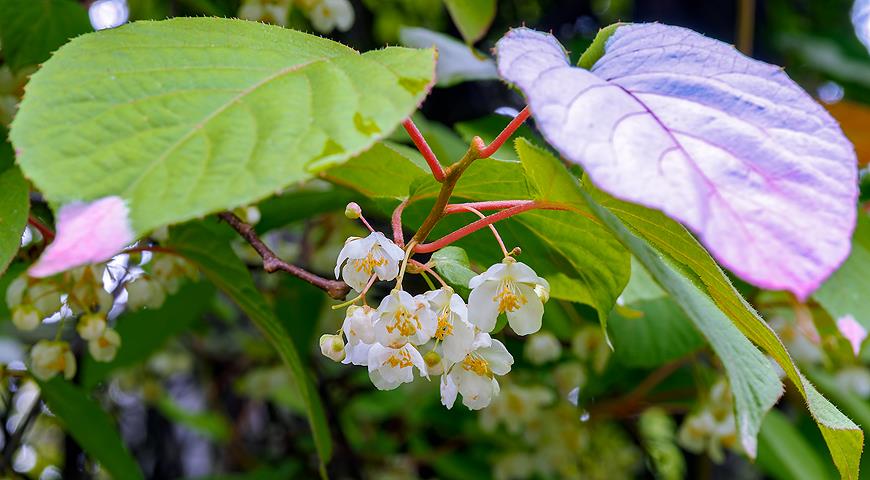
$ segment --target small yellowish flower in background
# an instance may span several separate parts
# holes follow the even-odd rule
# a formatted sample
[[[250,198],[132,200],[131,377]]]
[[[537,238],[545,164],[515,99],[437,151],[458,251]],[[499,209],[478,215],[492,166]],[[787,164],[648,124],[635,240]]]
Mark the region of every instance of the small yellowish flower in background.
[[[100,313],[89,313],[82,316],[79,320],[76,328],[79,335],[82,339],[89,341],[99,339],[106,329],[106,318],[104,314]]]
[[[33,347],[30,352],[31,364],[30,369],[34,376],[42,380],[46,381],[52,378],[59,373],[63,374],[65,378],[70,379],[75,375],[76,369],[76,363],[75,358],[71,351],[68,343],[63,341],[40,340]]]
[[[23,331],[31,331],[36,329],[41,324],[42,316],[38,310],[33,305],[27,304],[20,304],[12,309],[12,321],[16,328]]]
[[[349,30],[353,25],[355,16],[353,8],[351,4],[348,0],[321,0],[314,5],[308,12],[309,19],[315,30],[324,33],[328,33],[336,29],[343,32]]]
[[[108,362],[113,360],[121,343],[121,339],[119,334],[114,329],[106,328],[101,335],[97,338],[88,342],[88,346],[89,352],[94,359],[99,362]]]
[[[562,349],[561,344],[557,338],[551,333],[547,331],[542,331],[535,334],[531,335],[525,345],[524,350],[525,357],[534,365],[541,365],[558,359],[561,355]]]

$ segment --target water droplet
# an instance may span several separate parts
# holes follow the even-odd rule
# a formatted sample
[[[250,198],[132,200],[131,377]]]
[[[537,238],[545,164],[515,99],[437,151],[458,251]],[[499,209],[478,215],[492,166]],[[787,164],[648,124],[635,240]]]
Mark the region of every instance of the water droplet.
[[[588,411],[583,411],[580,416],[579,418],[581,422],[588,422],[590,419],[590,415]]]

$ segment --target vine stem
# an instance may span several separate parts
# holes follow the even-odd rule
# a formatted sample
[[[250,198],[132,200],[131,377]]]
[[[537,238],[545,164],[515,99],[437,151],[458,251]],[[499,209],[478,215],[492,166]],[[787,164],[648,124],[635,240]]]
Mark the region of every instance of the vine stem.
[[[519,127],[531,114],[528,105],[521,110],[494,140],[480,151],[481,158],[487,158],[496,152],[504,143]]]
[[[536,201],[522,201],[516,205],[480,219],[457,230],[433,242],[424,244],[419,244],[415,246],[415,253],[429,253],[440,249],[480,229],[491,225],[496,222],[529,210],[536,209],[561,210],[568,209],[562,205]],[[449,213],[455,213],[462,210],[455,208]]]
[[[326,279],[295,265],[283,261],[261,240],[251,225],[243,221],[237,216],[230,212],[223,212],[217,215],[234,229],[245,240],[249,243],[263,260],[263,268],[268,273],[283,271],[303,280],[323,290],[333,299],[345,299],[351,288],[343,281]]]
[[[488,226],[498,243],[503,253],[504,258],[509,256],[509,254],[504,243],[496,228],[493,223],[488,225]],[[461,208],[467,211],[475,214],[482,219],[484,219],[487,217],[481,211],[471,206],[465,205],[460,204]],[[451,205],[447,205],[449,206],[445,209],[445,213],[452,213],[448,210],[450,210]]]
[[[38,218],[31,214],[28,218],[28,223],[33,227],[40,232],[44,239],[46,244],[51,243],[55,237],[55,234],[52,229],[40,221]]]
[[[391,221],[394,242],[401,248],[405,248],[405,245],[402,227],[402,214],[404,209],[408,204],[408,199],[404,199],[393,211]]]
[[[409,135],[412,141],[423,156],[429,166],[436,181],[440,182],[444,182],[446,176],[445,172],[436,156],[411,118],[410,117],[401,123]]]

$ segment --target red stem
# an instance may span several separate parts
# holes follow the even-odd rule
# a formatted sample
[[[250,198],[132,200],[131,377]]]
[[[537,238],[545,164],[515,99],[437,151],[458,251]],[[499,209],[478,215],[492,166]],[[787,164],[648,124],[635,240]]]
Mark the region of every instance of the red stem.
[[[435,179],[439,182],[444,182],[446,175],[440,163],[431,149],[423,136],[410,117],[402,123],[414,144],[423,156],[430,168]]]
[[[392,217],[392,226],[394,243],[396,243],[400,248],[404,248],[405,244],[403,234],[401,217],[404,209],[408,205],[408,200],[406,199],[399,204],[393,212]]]
[[[534,201],[529,201],[503,210],[467,225],[435,241],[425,244],[419,244],[414,247],[414,253],[428,253],[436,251],[472,233],[496,222],[529,210],[535,209],[566,210],[566,207],[560,205]]]
[[[499,210],[506,209],[522,205],[535,203],[535,200],[505,200],[501,201],[492,201],[474,202],[454,204],[450,204],[445,207],[444,214],[451,214],[464,212],[471,208],[482,211],[493,210]]]
[[[528,106],[524,107],[493,141],[488,145],[479,150],[479,158],[488,158],[497,151],[530,115],[530,111]]]
[[[45,241],[46,244],[51,243],[55,237],[55,233],[53,232],[51,228],[42,223],[38,218],[31,214],[28,219],[28,223],[37,230],[39,231]]]

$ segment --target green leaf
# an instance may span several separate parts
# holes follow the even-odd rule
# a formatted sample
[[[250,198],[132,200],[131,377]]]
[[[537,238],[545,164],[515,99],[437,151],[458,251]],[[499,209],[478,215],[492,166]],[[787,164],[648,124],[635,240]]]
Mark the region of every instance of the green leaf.
[[[261,215],[261,219],[255,226],[258,232],[263,233],[302,220],[310,218],[318,214],[333,211],[343,211],[347,203],[354,200],[355,193],[346,189],[333,186],[323,182],[308,182],[311,183],[304,188],[296,189],[266,200],[258,205]]]
[[[758,463],[759,467],[773,477],[779,480],[820,480],[836,478],[833,469],[833,464],[829,469],[826,463],[786,416],[775,409],[769,412],[765,418],[759,436],[759,444]]]
[[[47,382],[39,382],[41,392],[51,411],[63,424],[67,432],[72,436],[85,452],[100,463],[114,478],[135,480],[144,478],[139,466],[126,448],[116,429],[113,421],[104,410],[80,388],[58,376]]]
[[[71,0],[0,0],[0,38],[5,60],[12,70],[18,70],[23,67],[42,63],[59,47],[75,36],[92,31],[87,12],[78,2]]]
[[[437,251],[432,254],[431,259],[434,262],[436,270],[443,279],[461,295],[466,296],[470,291],[468,287],[470,279],[477,274],[470,267],[470,262],[467,254],[464,249],[456,246],[448,246]]]
[[[870,269],[870,218],[864,213],[859,210],[857,227],[853,235],[852,248],[850,255],[840,268],[813,294],[813,298],[835,319],[850,315],[866,329],[870,330],[870,307],[866,300],[867,292],[870,292],[870,278],[867,274]]]
[[[5,130],[0,126],[0,275],[4,272],[19,249],[23,232],[27,222],[30,205],[29,196],[29,186],[22,176],[18,168],[11,163],[11,152],[7,155],[8,143],[3,139]]]
[[[586,194],[597,215],[613,230],[660,284],[681,306],[702,331],[725,364],[736,400],[736,416],[744,444],[751,447],[763,414],[777,399],[780,383],[760,353],[744,341],[748,338],[776,360],[805,399],[809,409],[819,427],[842,477],[856,480],[863,446],[863,432],[815,389],[800,372],[780,340],[773,331],[735,290],[724,273],[698,242],[681,226],[661,213],[621,201],[595,191],[595,199]],[[734,336],[734,326],[742,335],[738,338]],[[733,358],[734,353],[742,358]]]
[[[496,9],[496,0],[443,0],[451,17],[464,39],[468,44],[472,44],[476,42],[486,33],[495,17]]]
[[[140,235],[155,228],[256,201],[368,149],[410,115],[430,89],[434,68],[434,51],[392,47],[361,54],[341,44],[312,35],[254,22],[216,18],[176,18],[163,21],[142,21],[78,37],[60,49],[31,80],[11,132],[23,171],[55,206],[117,195],[126,202],[134,235]]]
[[[563,204],[569,211],[533,210],[497,223],[497,227],[509,248],[519,244],[524,251],[519,258],[550,282],[552,297],[584,303],[596,309],[602,325],[629,277],[629,254],[590,212],[567,171],[552,155],[525,142],[518,141],[518,148],[524,157],[523,162],[488,159],[476,160],[465,172],[455,188],[452,203],[494,200],[539,199]],[[324,173],[324,178],[356,190],[371,198],[407,198],[409,182],[411,202],[403,214],[403,224],[412,229],[418,228],[431,207],[440,185],[432,179],[428,169],[418,156],[394,150],[393,154],[379,153],[373,149],[371,154],[364,154]],[[475,264],[486,266],[502,261],[503,255],[488,230],[484,229],[458,242]],[[473,221],[476,217],[470,213],[449,216],[440,222],[429,238],[435,239]],[[534,181],[527,179],[527,175],[532,175]]]
[[[122,315],[118,320],[116,330],[122,338],[122,347],[118,349],[116,356],[111,362],[98,362],[88,355],[82,364],[82,383],[85,388],[91,389],[107,378],[109,374],[119,368],[135,365],[146,360],[165,345],[169,339],[185,331],[207,311],[214,296],[214,288],[207,282],[186,285],[176,294],[169,297],[161,308],[154,310],[146,309]]]
[[[292,341],[270,307],[255,286],[251,274],[235,254],[229,244],[215,237],[211,230],[199,224],[188,224],[173,230],[167,247],[174,250],[183,257],[197,265],[205,276],[236,303],[240,308],[260,330],[266,339],[276,350],[299,384],[317,450],[323,464],[330,460],[332,453],[332,444],[328,426],[321,403],[315,388]]]
[[[624,23],[614,23],[599,30],[589,47],[584,52],[581,56],[578,62],[578,66],[588,70],[604,55],[606,43],[618,27],[624,25]]]
[[[225,442],[230,439],[232,428],[227,418],[219,413],[206,410],[201,412],[190,411],[177,403],[171,396],[165,394],[157,400],[156,405],[157,409],[168,419],[174,423],[182,425],[211,439],[221,442]]]
[[[620,298],[623,303],[615,308],[609,317],[608,326],[615,356],[624,364],[631,367],[650,368],[658,366],[686,355],[704,346],[704,341],[682,309],[657,284],[640,262],[633,258],[631,272],[631,278]]]

